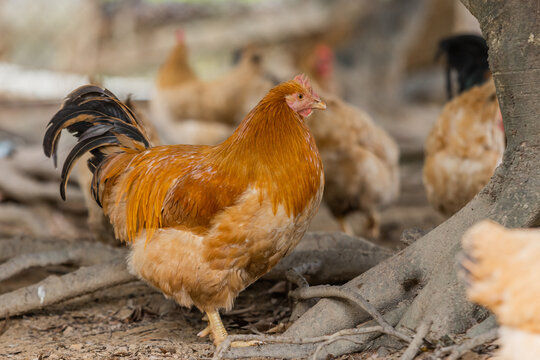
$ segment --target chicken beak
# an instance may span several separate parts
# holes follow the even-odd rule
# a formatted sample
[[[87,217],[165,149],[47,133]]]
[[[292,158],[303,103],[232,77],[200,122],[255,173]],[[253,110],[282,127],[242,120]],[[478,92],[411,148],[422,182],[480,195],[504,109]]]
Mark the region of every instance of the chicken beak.
[[[314,102],[312,106],[313,109],[325,110],[327,107],[325,103],[321,100]]]

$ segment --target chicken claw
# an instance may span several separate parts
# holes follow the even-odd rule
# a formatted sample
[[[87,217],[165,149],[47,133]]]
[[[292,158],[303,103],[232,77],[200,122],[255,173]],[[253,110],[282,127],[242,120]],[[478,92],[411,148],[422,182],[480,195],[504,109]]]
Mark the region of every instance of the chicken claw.
[[[211,332],[211,330],[210,326],[207,326],[206,328],[201,331],[196,335],[199,337],[204,337],[208,336]]]
[[[209,324],[206,328],[199,333],[201,337],[211,334],[211,336],[216,347],[220,345],[224,341],[228,334],[222,322],[218,311],[210,311],[205,313],[208,319]]]

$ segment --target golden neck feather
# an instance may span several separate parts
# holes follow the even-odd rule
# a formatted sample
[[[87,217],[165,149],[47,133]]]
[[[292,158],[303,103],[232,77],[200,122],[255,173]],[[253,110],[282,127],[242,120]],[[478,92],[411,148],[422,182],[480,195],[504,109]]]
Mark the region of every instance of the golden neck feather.
[[[267,95],[248,115],[228,140],[212,148],[210,157],[216,165],[223,171],[246,182],[246,185],[253,185],[263,190],[271,198],[275,212],[280,204],[284,206],[287,213],[295,216],[302,211],[320,189],[322,170],[322,164],[315,141],[303,119],[286,104],[285,99],[286,94],[294,93],[298,85],[292,81],[280,85],[270,91]]]

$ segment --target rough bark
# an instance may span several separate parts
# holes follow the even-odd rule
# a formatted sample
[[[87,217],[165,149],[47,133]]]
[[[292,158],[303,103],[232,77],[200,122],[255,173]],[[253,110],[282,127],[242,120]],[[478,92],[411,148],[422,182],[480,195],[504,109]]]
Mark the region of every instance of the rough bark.
[[[307,266],[306,270],[301,272],[311,285],[344,282],[371,268],[392,255],[392,251],[378,246],[361,238],[353,237],[340,233],[316,232],[309,232],[302,240],[290,255],[280,261],[264,278],[274,280],[283,279],[287,270]]]
[[[488,314],[467,301],[463,287],[455,272],[456,254],[461,250],[460,241],[465,230],[481,219],[490,218],[508,227],[530,227],[540,225],[540,122],[537,118],[540,113],[540,46],[540,12],[536,2],[470,0],[463,2],[479,20],[484,34],[490,47],[490,62],[502,111],[508,143],[501,166],[497,169],[489,184],[461,211],[406,249],[347,283],[345,286],[356,291],[382,312],[392,310],[405,299],[415,298],[401,319],[399,324],[414,330],[424,322],[433,321],[429,337],[435,340],[444,335],[460,333],[485,318]],[[352,327],[368,319],[368,315],[348,303],[324,298],[289,328],[283,336],[296,336],[313,337],[333,333],[342,329]],[[333,355],[341,354],[348,350],[343,348]]]

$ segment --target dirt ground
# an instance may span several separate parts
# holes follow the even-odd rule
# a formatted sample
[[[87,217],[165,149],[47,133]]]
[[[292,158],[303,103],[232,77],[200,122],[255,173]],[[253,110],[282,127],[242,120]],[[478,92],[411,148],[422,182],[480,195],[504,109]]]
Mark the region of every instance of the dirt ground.
[[[134,282],[102,291],[19,317],[15,317],[0,322],[0,359],[207,359],[212,357],[214,348],[208,338],[200,338],[195,335],[206,326],[198,310],[181,308],[172,301],[164,298],[160,293],[141,282]],[[403,160],[401,168],[402,196],[396,204],[382,213],[382,236],[378,243],[393,249],[404,247],[399,241],[400,235],[404,229],[416,227],[426,232],[444,220],[428,206],[421,180],[421,145],[419,146],[420,156],[413,156]],[[289,285],[285,282],[258,281],[240,295],[233,310],[223,316],[224,323],[231,334],[265,332],[281,324],[281,332],[287,323],[291,308],[287,295]],[[1,129],[0,134],[3,139],[9,138],[21,146],[40,143],[47,118],[56,110],[58,104],[35,104],[21,107],[4,103],[0,108]],[[37,282],[50,275],[59,275],[75,270],[72,266],[56,266],[39,269],[30,269],[8,280],[0,282],[0,294]],[[323,206],[310,230],[338,231],[338,225]],[[384,351],[343,356],[341,359],[397,359],[399,354],[387,355]],[[80,234],[88,233],[82,213],[64,219]],[[362,217],[356,215],[350,218],[354,228],[362,228]],[[16,226],[4,223],[0,229],[12,228],[10,233],[17,232]],[[424,128],[428,129],[431,121],[429,113],[424,120]],[[479,356],[472,354],[466,359],[485,359],[485,355]]]

